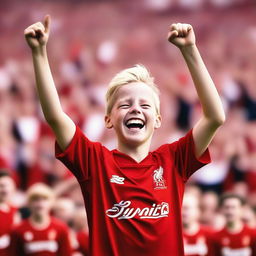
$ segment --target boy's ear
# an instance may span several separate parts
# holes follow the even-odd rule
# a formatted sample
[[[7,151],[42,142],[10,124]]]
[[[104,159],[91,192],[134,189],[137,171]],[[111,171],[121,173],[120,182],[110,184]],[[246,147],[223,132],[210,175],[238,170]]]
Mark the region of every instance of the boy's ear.
[[[161,115],[157,115],[157,116],[155,124],[155,129],[160,128],[162,119]]]
[[[106,128],[111,129],[113,126],[111,122],[111,120],[109,116],[107,114],[105,117],[105,124]]]

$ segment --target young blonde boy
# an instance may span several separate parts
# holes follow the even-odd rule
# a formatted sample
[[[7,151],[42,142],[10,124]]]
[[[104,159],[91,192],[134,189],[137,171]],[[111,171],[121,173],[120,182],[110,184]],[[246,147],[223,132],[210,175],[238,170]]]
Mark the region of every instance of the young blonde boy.
[[[168,40],[179,48],[186,62],[192,76],[203,110],[203,116],[188,133],[178,141],[162,146],[155,151],[149,152],[150,144],[154,130],[160,127],[161,121],[158,90],[147,70],[142,66],[138,65],[132,68],[124,70],[115,76],[110,83],[107,95],[106,127],[115,130],[118,142],[117,149],[110,151],[99,143],[89,141],[86,137],[67,115],[63,112],[50,70],[47,58],[46,45],[49,37],[50,27],[50,16],[46,15],[43,23],[38,22],[25,29],[25,37],[32,51],[33,60],[38,93],[44,114],[46,120],[53,130],[56,136],[56,157],[62,161],[75,175],[80,185],[85,201],[90,233],[90,255],[97,256],[132,256],[184,255],[183,250],[181,220],[181,206],[184,187],[185,183],[191,174],[211,160],[207,148],[219,126],[223,124],[225,117],[221,102],[213,82],[201,58],[195,43],[195,36],[191,25],[178,23],[170,26],[168,36]]]
[[[11,239],[11,251],[10,256],[71,256],[72,254],[68,227],[61,221],[52,217],[50,213],[54,202],[54,193],[48,186],[42,183],[36,183],[29,188],[27,192],[27,205],[30,211],[30,217],[24,220],[12,230]]]

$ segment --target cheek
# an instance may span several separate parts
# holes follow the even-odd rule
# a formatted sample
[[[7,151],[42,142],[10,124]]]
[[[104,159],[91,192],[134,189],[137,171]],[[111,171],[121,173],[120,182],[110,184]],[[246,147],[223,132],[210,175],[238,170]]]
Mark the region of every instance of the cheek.
[[[126,111],[119,111],[115,113],[113,117],[114,122],[113,120],[113,122],[118,124],[122,124],[124,119],[125,119],[125,117],[127,113]]]

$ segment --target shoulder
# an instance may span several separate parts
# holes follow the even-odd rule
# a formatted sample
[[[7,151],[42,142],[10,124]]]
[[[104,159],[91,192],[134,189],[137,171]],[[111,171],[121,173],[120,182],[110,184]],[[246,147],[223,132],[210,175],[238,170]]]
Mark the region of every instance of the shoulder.
[[[53,227],[59,230],[66,231],[68,230],[68,226],[62,221],[56,218],[52,217],[51,218],[51,227]]]
[[[219,240],[220,239],[224,236],[227,235],[227,231],[225,227],[224,228],[216,230],[213,229],[211,233],[211,237],[215,240]]]
[[[79,140],[79,139],[95,146],[99,147],[103,147],[101,143],[99,142],[91,141],[83,132],[80,127],[76,125],[76,130],[74,135],[70,144],[74,141]]]
[[[58,158],[60,158],[71,152],[78,151],[78,152],[87,149],[89,150],[95,148],[96,150],[100,150],[103,147],[101,143],[99,142],[94,142],[88,139],[87,137],[80,128],[80,127],[76,125],[76,128],[75,133],[72,138],[68,146],[63,150],[62,151],[56,140],[55,147],[55,156]]]
[[[23,220],[12,228],[12,230],[13,232],[19,234],[17,233],[21,233],[25,231],[30,229],[30,225],[28,219],[24,219],[26,220]]]
[[[245,225],[242,231],[243,232],[247,234],[249,234],[253,236],[256,236],[256,230],[246,225]]]
[[[162,153],[168,151],[173,151],[173,152],[177,151],[179,147],[183,144],[187,144],[193,142],[193,140],[192,129],[191,129],[184,134],[179,136],[180,137],[175,137],[170,143],[166,143],[162,145],[153,152]]]
[[[214,239],[215,236],[219,236],[217,234],[219,231],[214,230],[212,227],[206,226],[201,226],[200,229],[200,234],[204,236],[209,239]]]

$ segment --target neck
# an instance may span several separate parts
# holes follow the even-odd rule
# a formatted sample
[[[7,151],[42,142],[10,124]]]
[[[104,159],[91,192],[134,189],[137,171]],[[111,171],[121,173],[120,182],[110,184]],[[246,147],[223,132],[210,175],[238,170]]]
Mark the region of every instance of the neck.
[[[50,219],[51,219],[49,215],[37,214],[32,214],[30,218],[30,220],[33,226],[40,229],[41,228],[45,228],[49,225],[50,221]]]
[[[227,222],[226,227],[228,231],[232,233],[236,233],[241,231],[244,225],[241,220],[237,220],[239,221],[233,221]]]
[[[188,234],[193,234],[197,233],[200,227],[200,225],[196,222],[192,222],[194,223],[186,223],[188,224],[183,223],[183,227],[184,231]]]
[[[133,158],[136,162],[140,162],[141,161],[148,155],[150,147],[150,140],[149,140],[143,144],[137,146],[131,145],[126,145],[122,143],[118,142],[118,146],[117,149],[121,152],[128,155]]]

